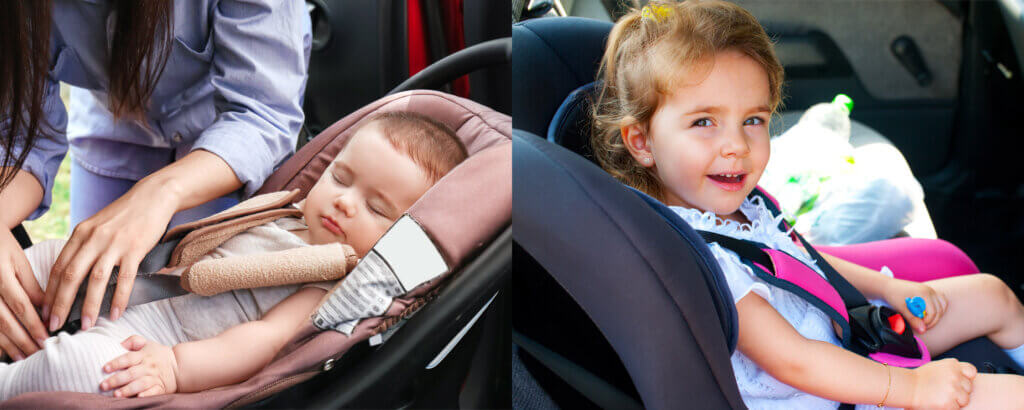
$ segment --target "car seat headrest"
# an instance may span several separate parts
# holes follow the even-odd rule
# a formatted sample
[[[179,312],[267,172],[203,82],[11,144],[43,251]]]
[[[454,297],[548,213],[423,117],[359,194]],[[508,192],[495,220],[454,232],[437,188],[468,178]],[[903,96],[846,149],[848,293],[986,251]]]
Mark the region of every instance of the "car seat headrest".
[[[565,99],[554,114],[546,134],[548,140],[568,149],[596,163],[589,140],[592,133],[592,123],[591,108],[601,82],[590,82],[571,92]]]
[[[512,29],[516,57],[509,63],[514,86],[513,94],[512,115],[516,122],[516,128],[538,135],[545,135],[553,114],[568,94],[580,86],[594,81],[607,37],[612,27],[612,23],[575,17],[561,17],[535,19],[515,24]]]

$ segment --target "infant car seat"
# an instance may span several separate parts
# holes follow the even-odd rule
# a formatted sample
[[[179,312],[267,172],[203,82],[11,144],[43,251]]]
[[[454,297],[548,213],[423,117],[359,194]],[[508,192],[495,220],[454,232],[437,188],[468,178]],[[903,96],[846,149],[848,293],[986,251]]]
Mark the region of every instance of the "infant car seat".
[[[435,91],[418,90],[387,96],[341,119],[300,150],[269,178],[261,192],[296,189],[306,194],[361,121],[383,111],[408,110],[428,115],[450,126],[466,145],[471,156],[435,185],[407,213],[421,225],[453,274],[439,285],[436,280],[411,291],[411,296],[436,291],[436,300],[417,311],[413,299],[399,298],[389,309],[388,316],[361,320],[351,337],[333,330],[320,331],[311,321],[269,365],[245,382],[203,392],[128,399],[117,399],[93,394],[44,392],[24,394],[2,403],[1,408],[50,408],[239,407],[281,407],[299,404],[317,407],[398,407],[413,404],[441,407],[458,406],[461,399],[477,406],[500,406],[502,380],[507,374],[507,350],[503,348],[502,310],[486,307],[505,303],[496,293],[506,280],[510,269],[511,149],[511,118],[471,101]],[[375,347],[362,342],[376,334]],[[398,330],[378,334],[385,328]],[[480,325],[472,326],[483,316]]]

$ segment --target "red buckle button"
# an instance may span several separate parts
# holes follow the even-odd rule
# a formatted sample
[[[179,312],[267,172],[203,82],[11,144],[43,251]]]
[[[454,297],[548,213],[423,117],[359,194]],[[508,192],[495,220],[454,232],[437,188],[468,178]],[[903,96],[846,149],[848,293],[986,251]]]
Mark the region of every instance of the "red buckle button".
[[[895,314],[887,318],[891,329],[898,334],[902,334],[906,329],[906,325],[903,317],[899,314]]]

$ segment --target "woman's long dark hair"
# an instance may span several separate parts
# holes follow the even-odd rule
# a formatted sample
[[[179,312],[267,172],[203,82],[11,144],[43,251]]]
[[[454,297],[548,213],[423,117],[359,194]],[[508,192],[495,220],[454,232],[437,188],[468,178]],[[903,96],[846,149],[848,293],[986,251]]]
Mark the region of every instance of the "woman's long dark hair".
[[[0,190],[4,189],[22,166],[31,148],[42,133],[42,128],[49,125],[43,119],[47,78],[49,67],[52,0],[33,0],[29,1],[0,1],[0,144],[5,150],[0,166]],[[116,118],[142,118],[148,107],[149,99],[166,64],[173,32],[172,23],[173,0],[119,0],[115,2],[116,21],[108,64],[110,109]],[[19,155],[14,155],[13,147],[24,147]]]

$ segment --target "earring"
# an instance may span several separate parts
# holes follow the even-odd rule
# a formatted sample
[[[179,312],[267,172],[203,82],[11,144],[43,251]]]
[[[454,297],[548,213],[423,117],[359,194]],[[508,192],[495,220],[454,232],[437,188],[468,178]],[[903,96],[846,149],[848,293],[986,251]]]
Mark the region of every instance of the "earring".
[[[642,161],[645,166],[649,166],[651,163],[651,158],[649,157],[644,157]]]

